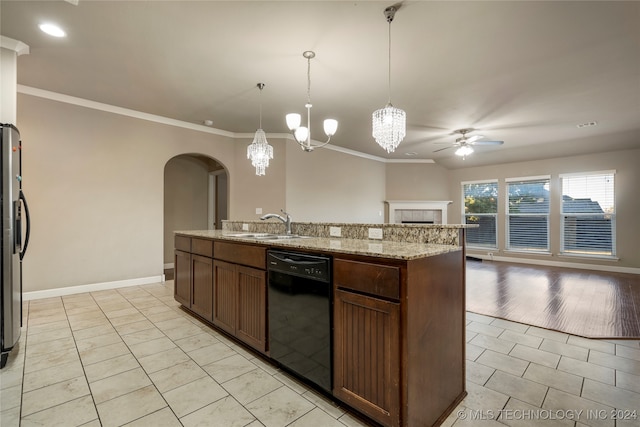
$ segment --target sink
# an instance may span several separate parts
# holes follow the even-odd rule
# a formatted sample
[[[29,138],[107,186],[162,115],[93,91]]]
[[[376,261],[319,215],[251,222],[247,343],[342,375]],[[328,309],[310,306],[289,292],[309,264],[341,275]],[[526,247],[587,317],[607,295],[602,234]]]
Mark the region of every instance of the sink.
[[[293,235],[288,235],[284,234],[286,235],[269,235],[260,237],[256,237],[257,239],[264,240],[281,240],[292,239],[309,238],[309,236]]]
[[[234,234],[227,234],[226,236],[232,237],[249,238],[263,238],[269,236],[273,236],[273,234],[267,233],[238,233]]]
[[[237,233],[233,234],[227,234],[226,236],[232,237],[245,238],[255,239],[262,240],[285,240],[290,239],[309,238],[309,236],[293,235],[280,234],[260,233]]]

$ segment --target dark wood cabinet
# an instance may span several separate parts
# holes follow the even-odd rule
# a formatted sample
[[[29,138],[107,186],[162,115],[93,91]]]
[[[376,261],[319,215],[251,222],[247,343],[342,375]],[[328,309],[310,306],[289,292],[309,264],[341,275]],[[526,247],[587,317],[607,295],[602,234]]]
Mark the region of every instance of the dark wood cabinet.
[[[334,395],[385,426],[398,426],[400,421],[400,392],[398,379],[400,378],[400,347],[399,343],[400,313],[399,304],[368,296],[336,289],[334,296]]]
[[[439,425],[465,396],[465,274],[464,249],[409,260],[330,252],[333,257],[333,396],[385,427],[426,427]],[[175,255],[175,297],[183,306],[223,331],[268,356],[266,245],[235,242],[217,238],[207,239],[177,235]]]
[[[267,331],[266,308],[267,276],[265,269],[266,263],[266,248],[254,246],[223,242],[214,242],[214,250],[216,257],[213,264],[214,284],[214,304],[213,323],[217,326],[264,354],[267,350]]]
[[[205,319],[211,321],[213,320],[213,259],[204,256],[192,254],[191,257],[191,273],[192,277],[191,300],[191,310]]]
[[[179,250],[174,250],[174,296],[175,300],[179,302],[187,308],[191,308],[191,253]]]
[[[464,327],[464,252],[458,251],[419,259],[372,262],[363,257],[334,258],[334,396],[385,426],[403,426],[418,427],[438,425],[465,396],[464,356],[465,352]]]
[[[175,240],[175,299],[185,307],[217,327],[263,353],[267,353],[267,335],[266,300],[267,296],[266,247],[176,235]]]
[[[214,280],[215,285],[214,290],[214,304],[213,323],[220,328],[232,335],[236,336],[237,300],[237,288],[236,265],[226,262],[218,260],[214,260],[213,264]]]
[[[238,306],[237,313],[237,325],[236,336],[254,348],[263,352],[267,351],[267,316],[266,312],[267,284],[267,275],[266,271],[248,267],[241,266],[237,266],[237,277],[238,281],[237,294]]]
[[[213,244],[210,240],[186,237],[177,235],[175,239],[174,275],[174,298],[184,306],[190,309],[195,313],[207,320],[212,321],[213,305],[213,262],[212,258]]]
[[[214,305],[213,324],[241,340],[257,350],[266,352],[266,271],[250,267],[242,266],[215,259],[213,263],[214,279]]]

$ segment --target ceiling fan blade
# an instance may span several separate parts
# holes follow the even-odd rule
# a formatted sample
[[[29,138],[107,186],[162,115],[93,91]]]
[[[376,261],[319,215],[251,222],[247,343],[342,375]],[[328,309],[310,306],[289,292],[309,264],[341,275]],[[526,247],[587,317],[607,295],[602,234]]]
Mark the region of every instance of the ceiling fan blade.
[[[483,145],[501,145],[505,142],[503,141],[474,141],[476,142],[470,143],[470,144],[478,146]]]
[[[453,146],[450,146],[446,147],[433,151],[433,153],[434,153],[448,149],[453,148]]]
[[[467,144],[468,143],[472,143],[480,139],[484,138],[484,136],[482,135],[473,135],[466,139]]]

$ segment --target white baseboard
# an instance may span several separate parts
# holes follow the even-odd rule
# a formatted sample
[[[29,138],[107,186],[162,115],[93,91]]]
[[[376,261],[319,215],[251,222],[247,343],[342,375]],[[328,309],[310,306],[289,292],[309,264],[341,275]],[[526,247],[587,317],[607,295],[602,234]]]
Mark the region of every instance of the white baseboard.
[[[166,263],[163,268],[166,269],[173,269],[174,267],[174,263]]]
[[[528,264],[559,267],[603,271],[621,273],[640,274],[640,268],[628,267],[610,266],[599,264],[592,264],[545,260],[512,257],[496,256],[491,256],[484,254],[471,253],[467,252],[467,256],[480,259],[486,260],[507,262]]]
[[[124,280],[98,283],[74,286],[39,291],[23,292],[23,299],[25,301],[62,296],[88,292],[92,292],[134,286],[158,283],[164,283],[165,277],[163,273],[163,275]]]

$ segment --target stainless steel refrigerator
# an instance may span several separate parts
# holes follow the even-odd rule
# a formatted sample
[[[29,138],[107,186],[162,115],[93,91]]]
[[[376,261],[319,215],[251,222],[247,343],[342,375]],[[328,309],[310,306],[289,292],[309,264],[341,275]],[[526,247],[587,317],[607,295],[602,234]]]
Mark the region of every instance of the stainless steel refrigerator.
[[[0,273],[2,284],[0,292],[1,346],[1,354],[0,369],[5,366],[9,353],[18,341],[20,337],[22,320],[22,261],[29,241],[30,223],[28,208],[22,189],[22,179],[21,154],[22,148],[19,131],[13,124],[0,124],[1,128],[0,145],[0,185],[2,234],[1,243]]]

